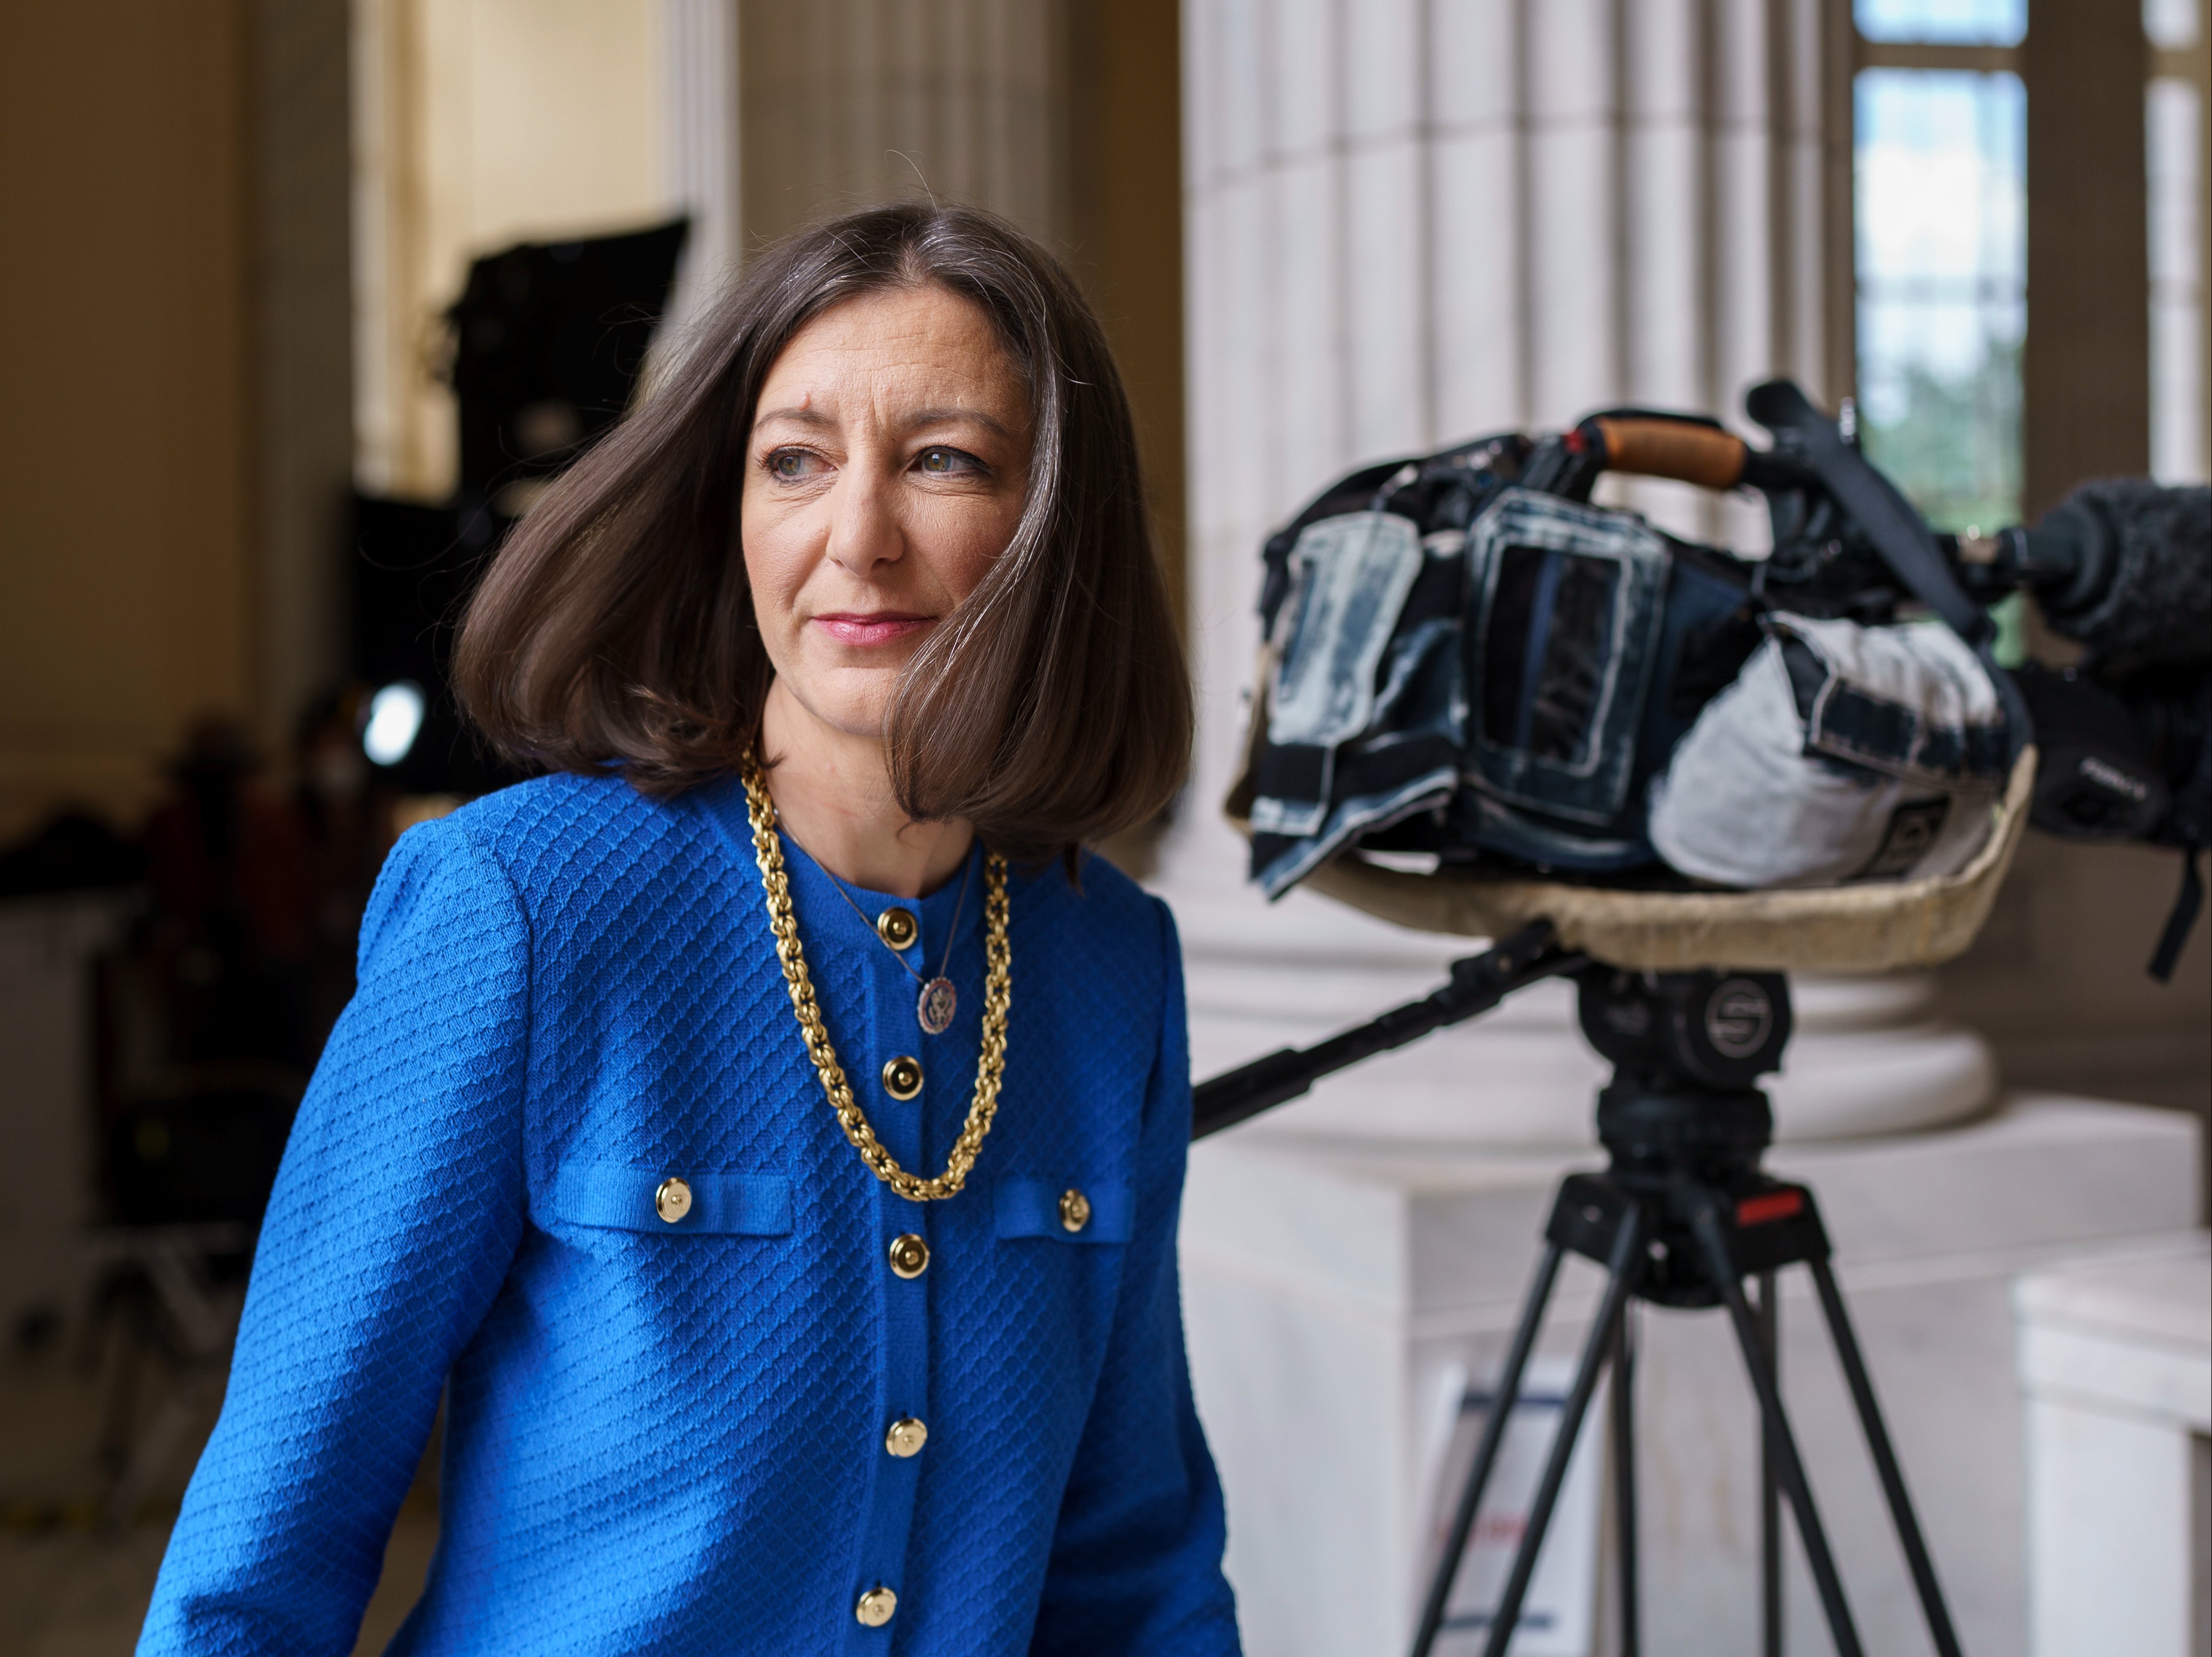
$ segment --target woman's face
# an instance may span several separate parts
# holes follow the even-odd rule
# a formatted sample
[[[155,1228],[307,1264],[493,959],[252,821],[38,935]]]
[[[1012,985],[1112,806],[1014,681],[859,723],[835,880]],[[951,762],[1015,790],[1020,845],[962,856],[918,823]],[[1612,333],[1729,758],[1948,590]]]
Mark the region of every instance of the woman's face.
[[[759,626],[781,690],[816,719],[848,735],[878,737],[898,675],[925,638],[971,592],[1010,541],[1022,512],[1032,446],[1027,386],[984,314],[969,301],[932,284],[853,299],[819,315],[794,336],[769,371],[750,436],[741,507],[742,544]]]

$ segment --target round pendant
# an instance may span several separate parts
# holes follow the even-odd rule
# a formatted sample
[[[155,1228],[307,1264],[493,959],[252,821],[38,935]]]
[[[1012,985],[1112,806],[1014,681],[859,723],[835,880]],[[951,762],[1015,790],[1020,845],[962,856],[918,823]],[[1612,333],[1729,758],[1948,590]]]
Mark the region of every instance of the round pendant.
[[[957,992],[951,981],[939,975],[930,980],[921,989],[916,1009],[918,1023],[925,1032],[933,1035],[942,1034],[951,1027],[957,1010]]]

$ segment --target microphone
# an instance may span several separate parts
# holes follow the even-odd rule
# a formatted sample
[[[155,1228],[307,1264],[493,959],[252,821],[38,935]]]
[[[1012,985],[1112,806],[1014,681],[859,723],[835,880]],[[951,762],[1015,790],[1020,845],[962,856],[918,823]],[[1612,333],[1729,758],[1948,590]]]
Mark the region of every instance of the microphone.
[[[1976,587],[1996,592],[2023,584],[2033,592],[2042,613],[2056,632],[2087,647],[2103,671],[2124,676],[2148,668],[2191,666],[2212,660],[2212,488],[2167,487],[2141,480],[2115,479],[2081,484],[2033,526],[1957,538],[1956,558]]]

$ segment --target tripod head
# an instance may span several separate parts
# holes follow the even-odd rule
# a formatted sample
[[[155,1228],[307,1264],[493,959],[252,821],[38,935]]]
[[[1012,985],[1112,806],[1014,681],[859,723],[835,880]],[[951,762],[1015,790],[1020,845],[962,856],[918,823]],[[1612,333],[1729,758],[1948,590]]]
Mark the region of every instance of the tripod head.
[[[1771,1138],[1772,1118],[1766,1096],[1754,1085],[1759,1077],[1778,1070],[1793,1024],[1786,978],[1772,973],[1634,973],[1593,965],[1577,972],[1579,1021],[1586,1040],[1615,1066],[1613,1078],[1599,1094],[1599,1139],[1613,1157],[1616,1175],[1634,1183],[1686,1175],[1713,1181],[1753,1170]]]

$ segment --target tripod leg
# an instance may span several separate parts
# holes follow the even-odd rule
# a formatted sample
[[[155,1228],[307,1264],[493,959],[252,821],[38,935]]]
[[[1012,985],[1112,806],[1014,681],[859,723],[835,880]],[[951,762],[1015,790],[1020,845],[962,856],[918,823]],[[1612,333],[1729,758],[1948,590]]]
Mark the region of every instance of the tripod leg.
[[[1826,1258],[1814,1257],[1809,1264],[1826,1319],[1906,1558],[1933,1641],[1940,1657],[1960,1657],[1960,1645],[1917,1522],[1839,1290]]]
[[[1783,1593],[1780,1523],[1780,1494],[1773,1444],[1762,1423],[1760,1458],[1763,1657],[1782,1657],[1784,1648]],[[1757,1311],[1760,1343],[1778,1387],[1779,1360],[1778,1283],[1774,1272],[1759,1273],[1759,1296]]]
[[[1602,1365],[1615,1344],[1626,1306],[1642,1272],[1646,1229],[1642,1206],[1632,1205],[1622,1219],[1609,1257],[1607,1286],[1579,1362],[1510,1571],[1493,1615],[1484,1657],[1504,1657],[1512,1638],[1564,1478]]]
[[[1633,1302],[1624,1308],[1613,1350],[1611,1398],[1616,1522],[1616,1543],[1620,1599],[1620,1657],[1640,1657],[1640,1605],[1633,1386],[1635,1369]]]
[[[1756,1323],[1716,1211],[1706,1204],[1693,1213],[1691,1224],[1705,1254],[1708,1271],[1723,1297],[1760,1405],[1765,1440],[1771,1446],[1808,1559],[1838,1657],[1863,1657],[1863,1653],[1784,1411],[1774,1374],[1765,1361]]]
[[[1547,1242],[1540,1259],[1494,1392],[1492,1406],[1462,1492],[1444,1548],[1434,1570],[1413,1649],[1413,1657],[1428,1657],[1439,1631],[1461,1561],[1510,1417],[1518,1397],[1523,1374],[1552,1292],[1563,1252],[1559,1246]]]

